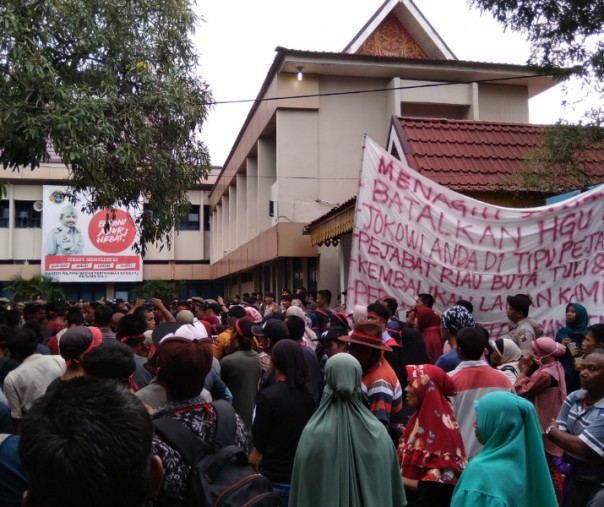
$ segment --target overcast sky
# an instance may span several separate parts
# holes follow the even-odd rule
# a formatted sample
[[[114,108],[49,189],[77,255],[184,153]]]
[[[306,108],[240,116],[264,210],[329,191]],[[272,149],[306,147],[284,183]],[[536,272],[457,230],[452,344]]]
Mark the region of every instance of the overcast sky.
[[[382,0],[254,0],[229,2],[214,0],[209,2],[200,2],[196,9],[204,18],[197,31],[196,40],[200,55],[201,75],[210,86],[216,101],[254,99],[257,95],[275,55],[275,47],[281,46],[291,49],[322,51],[341,51],[352,39],[383,2]],[[497,63],[526,64],[529,48],[523,37],[515,33],[507,32],[488,14],[482,15],[476,9],[470,10],[465,0],[415,0],[416,4],[457,57],[462,60]],[[216,105],[212,110],[201,134],[210,151],[213,165],[222,165],[227,157],[249,111],[251,103],[234,105]],[[561,117],[577,122],[586,106],[582,102],[571,108],[562,109],[563,92],[558,87],[530,101],[530,120],[534,123],[552,123]]]

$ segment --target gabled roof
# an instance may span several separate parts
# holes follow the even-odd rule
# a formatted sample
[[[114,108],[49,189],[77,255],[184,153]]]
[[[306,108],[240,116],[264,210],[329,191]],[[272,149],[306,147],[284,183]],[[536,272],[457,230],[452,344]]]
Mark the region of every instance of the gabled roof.
[[[504,184],[510,190],[509,182],[521,184],[517,174],[530,168],[524,160],[529,151],[542,143],[544,130],[556,127],[522,124],[460,120],[393,117],[392,126],[388,146],[392,146],[393,133],[398,139],[398,145],[403,152],[397,155],[405,157],[409,165],[423,175],[440,184],[454,190],[463,192],[474,191],[501,191]],[[594,183],[604,181],[604,143],[590,148],[585,158],[584,168],[592,178]]]
[[[457,59],[454,54],[413,2],[412,0],[386,0],[342,52],[358,54],[368,54],[376,56],[410,57],[415,58],[442,59]]]

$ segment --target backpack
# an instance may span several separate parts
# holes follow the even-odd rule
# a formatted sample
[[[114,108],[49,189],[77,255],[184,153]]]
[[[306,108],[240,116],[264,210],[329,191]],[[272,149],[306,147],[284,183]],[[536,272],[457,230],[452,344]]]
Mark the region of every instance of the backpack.
[[[240,507],[244,506],[257,507],[275,507],[281,505],[277,495],[273,493],[270,481],[262,475],[255,473],[249,464],[246,452],[235,444],[236,428],[236,418],[234,408],[224,400],[218,400],[212,403],[217,415],[217,425],[214,445],[204,444],[186,425],[170,417],[164,417],[153,421],[157,433],[170,445],[180,453],[184,460],[191,468],[187,485],[188,507]]]

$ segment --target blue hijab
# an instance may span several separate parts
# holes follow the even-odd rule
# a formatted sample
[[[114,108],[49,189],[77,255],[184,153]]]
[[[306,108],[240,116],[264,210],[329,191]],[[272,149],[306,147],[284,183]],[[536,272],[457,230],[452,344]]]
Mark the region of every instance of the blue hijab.
[[[581,342],[587,331],[589,323],[589,316],[585,307],[578,303],[571,302],[566,307],[566,311],[571,306],[575,309],[576,317],[574,322],[570,323],[567,321],[565,326],[559,329],[556,334],[555,339],[560,344],[565,338],[569,338],[577,347],[581,347]],[[567,346],[566,354],[562,357],[560,361],[563,366],[567,377],[574,371],[574,362],[573,357]]]
[[[540,426],[535,410],[531,402],[516,395],[505,391],[497,391],[486,395],[475,403],[477,431],[485,445],[476,457],[471,460],[459,479],[453,494],[451,507],[478,507],[511,506],[517,507],[556,506],[557,501],[545,456]]]
[[[589,318],[587,310],[584,306],[578,303],[572,302],[566,306],[566,311],[570,307],[575,308],[576,317],[573,323],[566,321],[566,325],[558,330],[556,334],[556,341],[560,342],[567,337],[574,341],[578,341],[578,345],[587,332],[587,330],[589,323]]]

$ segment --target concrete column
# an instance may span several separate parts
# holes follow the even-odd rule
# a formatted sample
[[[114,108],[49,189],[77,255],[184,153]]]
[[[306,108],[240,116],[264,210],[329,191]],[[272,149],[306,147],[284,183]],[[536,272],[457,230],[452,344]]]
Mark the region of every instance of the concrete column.
[[[236,184],[229,187],[229,219],[228,223],[229,231],[229,248],[232,250],[236,249],[240,244],[237,237],[238,223],[239,218],[236,211],[237,201],[237,197],[238,193]]]
[[[223,234],[223,222],[222,224],[223,217],[222,208],[222,204],[218,204],[216,208],[216,244],[216,250],[215,248],[216,255],[215,260],[219,260],[224,256],[223,249],[224,251]]]
[[[276,145],[275,138],[269,138],[267,139],[259,139],[257,145],[257,164],[258,174],[257,178],[258,182],[258,213],[257,217],[259,229],[259,233],[271,228],[272,222],[269,213],[269,202],[271,199],[271,187],[276,180]]]
[[[253,158],[248,158],[246,162],[247,166],[246,191],[246,211],[247,226],[245,240],[246,242],[258,235],[259,231],[259,226],[257,218],[259,213],[258,198],[258,176],[257,159]]]
[[[235,210],[236,232],[237,239],[236,244],[238,247],[244,244],[247,240],[247,229],[248,225],[247,214],[247,192],[246,181],[247,179],[245,175],[238,175],[236,178],[237,198]]]
[[[221,199],[222,205],[222,248],[221,257],[232,250],[230,242],[229,215],[229,203],[230,201],[228,195],[223,195]]]

